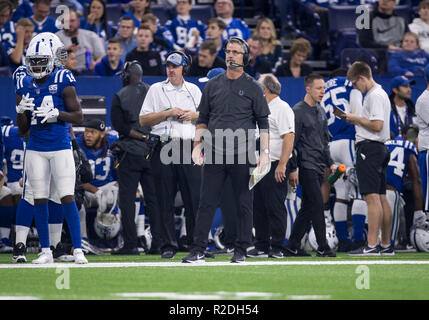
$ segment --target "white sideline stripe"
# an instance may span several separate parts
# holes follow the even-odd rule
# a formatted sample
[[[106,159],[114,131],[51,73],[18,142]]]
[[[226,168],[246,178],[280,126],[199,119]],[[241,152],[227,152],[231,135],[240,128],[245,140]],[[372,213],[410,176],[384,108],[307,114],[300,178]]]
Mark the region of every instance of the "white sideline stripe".
[[[290,295],[286,296],[286,299],[293,300],[326,300],[331,299],[331,296],[329,295]]]
[[[63,263],[56,263],[40,265],[28,263],[26,264],[0,264],[0,269],[36,268],[109,268],[132,267],[193,267],[197,266],[201,267],[224,266],[238,267],[243,266],[258,266],[281,265],[291,266],[294,265],[361,265],[406,265],[413,264],[427,265],[429,264],[429,260],[351,260],[347,261],[278,261],[280,262],[263,261],[247,262],[236,264],[228,262],[211,262],[192,264],[177,262],[137,262],[121,263],[117,262],[107,263],[91,263],[85,264]]]
[[[165,292],[134,292],[120,293],[112,294],[113,296],[125,298],[154,298],[177,299],[189,299],[193,300],[200,299],[208,299],[212,300],[225,299],[242,299],[250,297],[257,297],[264,298],[279,297],[282,295],[278,293],[262,292],[232,292],[218,291],[220,292],[208,293],[197,292],[189,293]],[[308,296],[311,297],[327,297],[325,296]],[[321,299],[319,298],[313,298],[316,299]]]
[[[37,300],[41,299],[39,297],[31,296],[0,296],[0,300]]]

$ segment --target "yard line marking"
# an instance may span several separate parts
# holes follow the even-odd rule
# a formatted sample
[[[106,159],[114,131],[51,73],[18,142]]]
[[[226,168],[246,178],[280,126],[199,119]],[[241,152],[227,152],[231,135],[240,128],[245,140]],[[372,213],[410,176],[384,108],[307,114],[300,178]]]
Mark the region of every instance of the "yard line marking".
[[[209,262],[198,264],[189,264],[178,262],[133,262],[121,263],[117,262],[105,263],[106,262],[100,263],[77,264],[71,263],[56,263],[40,265],[36,264],[0,264],[0,269],[38,268],[62,268],[66,267],[73,268],[112,268],[135,267],[202,267],[225,266],[235,267],[256,266],[276,266],[281,265],[285,266],[304,265],[312,265],[316,266],[323,265],[403,265],[416,264],[425,265],[429,264],[429,260],[349,260],[347,261],[267,261],[253,261],[237,264],[233,264],[229,262]]]

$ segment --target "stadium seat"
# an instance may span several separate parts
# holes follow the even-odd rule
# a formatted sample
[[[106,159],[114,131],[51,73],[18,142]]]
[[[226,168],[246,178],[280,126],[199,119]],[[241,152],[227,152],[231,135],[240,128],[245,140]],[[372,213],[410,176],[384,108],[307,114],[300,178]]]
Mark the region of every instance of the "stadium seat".
[[[211,18],[215,16],[213,6],[209,5],[194,5],[190,12],[190,16],[194,19],[200,20],[205,24],[207,24],[208,20]]]
[[[158,18],[161,25],[163,26],[170,18],[168,11],[165,9],[163,5],[159,5],[155,4],[156,5],[151,5],[151,10],[154,15]]]
[[[412,7],[408,4],[404,5],[401,5],[395,6],[394,11],[396,14],[404,18],[406,23],[408,24],[412,22],[412,16],[413,14]]]
[[[120,3],[110,3],[106,4],[106,14],[108,22],[110,22],[114,25],[117,25],[119,22],[120,17],[125,13],[122,8]]]
[[[3,66],[5,67],[0,67],[0,76],[4,76],[11,77],[11,74],[12,76],[11,70],[9,66]]]
[[[356,6],[342,5],[330,5],[328,9],[328,13],[329,25],[330,31],[335,32],[351,31],[355,31],[356,28],[355,23],[358,14],[356,14]]]
[[[386,51],[377,49],[355,48],[346,48],[341,51],[341,67],[345,68],[349,68],[353,62],[358,61],[363,61],[367,63],[371,68],[374,74],[378,74],[382,73],[384,68],[380,64],[380,60],[386,60]]]

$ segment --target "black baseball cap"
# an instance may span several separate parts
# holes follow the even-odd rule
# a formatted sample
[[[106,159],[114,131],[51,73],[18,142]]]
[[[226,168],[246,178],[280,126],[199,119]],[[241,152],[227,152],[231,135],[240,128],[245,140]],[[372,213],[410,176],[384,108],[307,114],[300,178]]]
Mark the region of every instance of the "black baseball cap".
[[[104,121],[97,119],[91,119],[86,121],[85,120],[84,127],[88,128],[92,128],[101,131],[105,131],[105,125]]]

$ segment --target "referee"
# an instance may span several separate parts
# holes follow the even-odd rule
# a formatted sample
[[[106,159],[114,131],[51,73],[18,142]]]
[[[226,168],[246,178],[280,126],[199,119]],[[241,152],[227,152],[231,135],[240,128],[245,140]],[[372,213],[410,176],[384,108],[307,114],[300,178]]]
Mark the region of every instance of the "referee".
[[[208,236],[215,212],[218,205],[227,176],[231,177],[235,197],[237,201],[237,238],[231,262],[236,263],[244,262],[247,249],[251,244],[252,238],[252,225],[253,195],[249,188],[249,183],[251,164],[249,157],[255,151],[248,151],[247,147],[255,145],[255,130],[258,123],[261,139],[261,154],[259,160],[259,165],[263,170],[269,163],[269,125],[268,121],[269,109],[260,85],[250,76],[243,71],[243,67],[249,63],[249,47],[245,41],[237,37],[233,37],[228,40],[224,48],[226,56],[227,72],[217,76],[208,82],[204,89],[200,105],[192,158],[196,165],[204,165],[203,169],[200,200],[196,220],[193,246],[190,254],[181,261],[185,263],[196,263],[205,261],[204,252],[208,242]],[[204,135],[204,146],[201,142]],[[204,158],[201,153],[204,147]],[[232,136],[226,133],[233,132]]]
[[[392,211],[386,197],[386,171],[390,158],[390,152],[384,143],[390,139],[390,122],[391,104],[388,96],[381,86],[374,81],[370,67],[365,62],[357,61],[348,69],[347,79],[351,81],[355,88],[365,94],[362,109],[358,114],[347,114],[346,121],[355,125],[357,153],[356,158],[356,170],[360,192],[364,194],[368,209],[368,243],[362,247],[349,252],[350,255],[361,256],[388,255],[394,255],[394,249],[390,242],[392,219]],[[381,228],[381,243],[378,247],[378,235]]]

